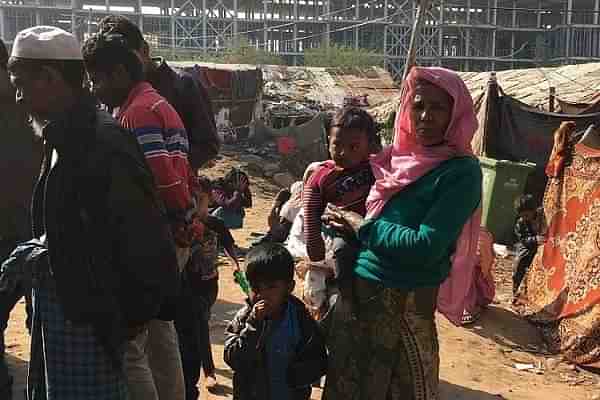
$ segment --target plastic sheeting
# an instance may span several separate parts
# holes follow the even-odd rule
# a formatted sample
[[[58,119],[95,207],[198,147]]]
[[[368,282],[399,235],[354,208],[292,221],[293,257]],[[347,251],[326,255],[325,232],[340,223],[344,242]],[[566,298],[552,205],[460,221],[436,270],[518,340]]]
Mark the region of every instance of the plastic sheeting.
[[[260,120],[254,122],[254,130],[251,140],[256,143],[261,143],[266,140],[286,137],[290,137],[295,144],[295,151],[286,155],[282,161],[288,170],[297,176],[302,176],[305,169],[311,162],[325,160],[329,158],[327,146],[327,138],[324,123],[324,114],[318,114],[315,118],[303,124],[295,126],[294,125],[279,129],[275,129],[267,126]]]
[[[544,112],[529,106],[509,96],[504,95],[498,85],[490,84],[485,96],[479,104],[478,115],[480,126],[472,142],[475,154],[501,160],[536,163],[536,169],[530,176],[525,191],[532,194],[541,201],[547,181],[544,170],[553,146],[553,134],[563,121],[574,121],[580,131],[588,127],[591,123],[600,121],[600,113],[582,114],[564,114]]]

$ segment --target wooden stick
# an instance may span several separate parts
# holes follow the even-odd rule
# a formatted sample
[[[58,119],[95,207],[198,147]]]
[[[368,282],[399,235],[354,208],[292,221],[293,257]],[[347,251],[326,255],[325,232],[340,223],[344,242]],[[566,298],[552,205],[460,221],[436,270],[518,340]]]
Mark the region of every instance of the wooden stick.
[[[404,87],[404,82],[410,71],[412,67],[416,64],[417,42],[418,35],[420,34],[425,20],[426,13],[430,6],[431,0],[420,0],[416,14],[416,16],[411,34],[410,44],[407,56],[403,73],[402,82],[402,87]]]

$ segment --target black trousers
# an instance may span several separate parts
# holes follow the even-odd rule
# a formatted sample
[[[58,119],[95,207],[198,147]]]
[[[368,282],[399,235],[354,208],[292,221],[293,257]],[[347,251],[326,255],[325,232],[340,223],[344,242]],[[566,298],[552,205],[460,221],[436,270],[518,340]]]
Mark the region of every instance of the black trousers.
[[[513,282],[513,296],[517,292],[535,256],[536,251],[528,251],[518,255],[515,259],[514,265]]]
[[[197,384],[200,378],[201,369],[205,370],[205,375],[212,375],[215,370],[211,347],[209,327],[210,311],[216,300],[218,292],[218,278],[197,283],[184,281],[181,295],[178,303],[175,325],[178,336],[185,384],[186,400],[197,400],[199,395]]]

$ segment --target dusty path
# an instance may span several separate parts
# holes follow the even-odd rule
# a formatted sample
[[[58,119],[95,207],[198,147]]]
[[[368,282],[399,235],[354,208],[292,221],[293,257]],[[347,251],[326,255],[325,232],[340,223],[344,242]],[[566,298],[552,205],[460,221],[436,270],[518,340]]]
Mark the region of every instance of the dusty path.
[[[469,329],[457,328],[448,323],[443,317],[438,317],[438,322],[441,350],[441,400],[600,400],[600,377],[558,362],[558,356],[543,356],[544,348],[535,329],[514,315],[509,309],[510,289],[508,263],[502,263],[497,270],[498,301],[483,316],[479,322]],[[222,361],[223,332],[228,322],[239,308],[243,299],[241,291],[231,280],[231,266],[224,259],[221,267],[220,290],[211,325],[213,348],[221,390],[216,394],[203,394],[202,399],[231,399],[231,372]],[[26,362],[29,356],[29,339],[24,324],[24,306],[21,302],[11,316],[7,337],[8,359],[16,377],[15,400],[22,400],[26,373]],[[247,213],[245,228],[234,232],[238,246],[247,247],[251,241],[250,233],[264,231],[272,199],[279,189],[261,178],[252,177],[254,197],[254,208]],[[206,172],[213,177],[221,176],[233,165],[239,165],[232,154],[226,153],[224,158],[216,167]],[[515,363],[530,364],[543,367],[538,371],[520,371],[515,368]],[[320,391],[315,391],[313,399],[320,399]]]

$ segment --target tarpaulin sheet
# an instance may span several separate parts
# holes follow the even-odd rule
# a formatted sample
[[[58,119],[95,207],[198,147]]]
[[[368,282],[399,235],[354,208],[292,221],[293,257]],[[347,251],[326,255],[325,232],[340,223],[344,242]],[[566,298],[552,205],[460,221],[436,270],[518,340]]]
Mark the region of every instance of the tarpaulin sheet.
[[[531,107],[509,96],[503,95],[496,85],[490,85],[485,99],[481,103],[478,115],[480,126],[473,140],[473,147],[476,154],[496,159],[520,162],[534,162],[537,166],[535,172],[530,175],[525,191],[532,194],[541,201],[547,181],[544,170],[553,146],[553,134],[563,121],[574,121],[580,130],[587,128],[591,123],[600,121],[600,113],[570,115],[545,112]]]
[[[266,126],[263,122],[259,120],[255,121],[254,134],[252,138],[253,142],[261,142],[268,139],[275,139],[283,137],[289,137],[293,139],[295,143],[295,151],[290,154],[285,155],[283,161],[288,169],[297,176],[302,176],[305,169],[311,162],[325,160],[329,158],[327,147],[326,131],[324,125],[324,118],[323,114],[319,114],[310,121],[298,126],[289,126],[285,128],[277,129]]]
[[[217,114],[223,109],[228,109],[229,121],[233,127],[246,127],[253,119],[256,104],[262,90],[262,73],[260,69],[240,70],[226,70],[210,68],[205,66],[193,65],[195,66],[182,68],[187,72],[197,77],[207,91],[212,103],[214,112]]]
[[[562,113],[569,114],[585,114],[596,113],[600,112],[600,100],[596,100],[590,103],[579,103],[567,102],[559,99],[558,102]]]

